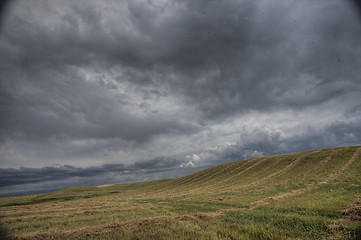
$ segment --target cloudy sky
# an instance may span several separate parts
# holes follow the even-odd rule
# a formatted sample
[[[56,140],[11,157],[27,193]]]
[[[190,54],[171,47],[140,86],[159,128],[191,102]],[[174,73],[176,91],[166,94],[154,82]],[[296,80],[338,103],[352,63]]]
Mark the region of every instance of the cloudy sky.
[[[208,167],[243,159],[323,148],[361,144],[361,19],[355,3],[347,0],[227,0],[223,1],[209,0],[62,0],[15,0],[7,3],[1,11],[0,36],[0,196],[48,191],[73,186],[136,182],[179,177]]]

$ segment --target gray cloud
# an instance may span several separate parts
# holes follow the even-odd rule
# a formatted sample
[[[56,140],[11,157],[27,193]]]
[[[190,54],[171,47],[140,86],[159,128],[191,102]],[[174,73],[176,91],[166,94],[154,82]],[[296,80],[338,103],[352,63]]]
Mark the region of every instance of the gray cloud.
[[[1,123],[3,127],[0,134],[4,137],[14,135],[18,135],[32,139],[48,138],[52,136],[61,136],[63,135],[76,138],[85,138],[89,137],[102,138],[111,138],[118,137],[128,140],[143,141],[148,139],[154,135],[170,131],[186,132],[196,130],[197,125],[184,123],[171,119],[166,119],[148,114],[140,117],[133,114],[122,109],[122,106],[128,104],[121,99],[111,98],[108,92],[96,83],[89,83],[71,71],[64,69],[67,73],[67,80],[61,76],[57,76],[58,72],[50,72],[33,76],[28,76],[21,81],[21,84],[13,86],[5,86],[2,88],[5,93],[2,98],[4,103],[1,107],[2,119]]]
[[[137,32],[144,33],[138,40],[130,43],[126,49],[133,49],[131,58],[127,55],[119,60],[137,71],[140,67],[148,69],[145,74],[149,77],[128,76],[132,82],[164,84],[183,97],[187,103],[195,104],[207,119],[250,109],[264,109],[281,104],[293,107],[301,107],[319,104],[332,98],[339,94],[346,94],[351,91],[359,91],[358,77],[352,69],[356,69],[359,53],[355,48],[360,39],[359,26],[354,15],[343,15],[349,6],[333,0],[324,5],[309,6],[310,2],[302,2],[282,3],[275,5],[264,2],[241,1],[213,2],[193,1],[183,3],[181,7],[173,7],[174,14],[166,20],[150,5],[130,4],[130,12]],[[144,47],[155,52],[147,58],[142,53]],[[154,15],[156,25],[144,20]],[[154,71],[162,76],[155,79],[151,77]],[[148,59],[149,63],[139,64],[144,59]],[[127,62],[128,57],[136,60]],[[140,15],[145,18],[135,18]]]
[[[75,177],[79,177],[83,178],[90,177],[97,177],[105,174],[114,173],[125,175],[135,174],[138,172],[148,173],[155,172],[164,171],[168,168],[172,168],[180,165],[181,161],[174,158],[170,158],[158,157],[158,158],[132,164],[133,165],[126,166],[122,164],[105,164],[100,166],[96,166],[83,168],[76,167],[69,165],[50,167],[50,166],[39,168],[25,168],[23,167],[18,169],[10,168],[4,168],[0,169],[0,187],[33,183],[68,179]]]
[[[10,195],[15,188],[24,189],[28,186],[32,186],[40,192],[58,190],[60,182],[63,188],[67,187],[83,185],[89,185],[94,186],[111,183],[124,183],[177,177],[197,171],[205,168],[223,163],[238,161],[244,159],[317,149],[326,148],[337,146],[347,146],[359,144],[361,139],[361,122],[353,123],[336,122],[319,131],[309,128],[305,134],[299,135],[285,136],[281,131],[264,128],[260,128],[244,127],[241,131],[239,138],[234,142],[227,142],[221,145],[205,149],[199,153],[192,156],[157,157],[146,161],[140,161],[130,165],[118,164],[106,164],[99,166],[86,167],[82,168],[69,165],[63,165],[50,167],[34,168],[0,168],[0,195],[5,196]]]
[[[96,166],[81,168],[68,165],[50,166],[38,168],[27,168],[23,167],[18,169],[12,168],[0,168],[0,196],[6,196],[15,194],[40,192],[53,191],[63,188],[82,185],[95,186],[112,183],[127,183],[168,178],[177,176],[181,176],[191,171],[199,170],[205,167],[199,166],[192,169],[181,167],[182,160],[175,157],[157,157],[157,158],[145,161],[141,161],[130,165],[116,164],[105,164],[100,166]],[[29,187],[34,189],[31,191],[24,191],[24,189],[29,190]]]
[[[188,166],[178,172],[186,173],[189,169],[258,156],[328,147],[360,144],[359,122],[360,118],[361,86],[360,82],[361,30],[357,1],[281,1],[276,2],[243,0],[212,1],[196,0],[177,1],[169,0],[104,2],[94,1],[19,1],[9,2],[1,20],[0,36],[0,150],[2,169],[14,168],[9,176],[27,172],[47,176],[47,166],[58,164],[72,167],[54,168],[56,172],[77,176],[87,172],[90,166],[100,166],[94,174],[107,174],[107,163],[117,166],[149,168],[165,177],[168,172],[161,170],[177,166]],[[188,157],[194,154],[201,157],[197,163]],[[141,179],[135,172],[127,178]],[[55,177],[54,182],[64,179]]]
[[[49,67],[57,69],[66,66],[90,66],[94,68],[120,68],[114,77],[122,82],[127,81],[140,89],[145,85],[152,85],[169,90],[178,97],[185,98],[186,104],[195,104],[206,117],[217,117],[247,109],[263,109],[278,104],[300,107],[318,104],[331,98],[338,94],[346,94],[351,91],[359,91],[358,76],[354,69],[358,67],[359,51],[355,51],[361,38],[356,16],[352,12],[349,5],[335,1],[315,5],[308,1],[287,3],[283,2],[273,5],[266,2],[242,1],[211,2],[197,1],[171,2],[164,3],[152,2],[132,1],[117,5],[113,11],[106,8],[102,11],[96,11],[96,4],[91,2],[80,5],[72,4],[68,12],[55,14],[59,21],[52,28],[44,24],[27,22],[17,16],[14,20],[22,31],[5,31],[7,43],[20,47],[19,61],[25,61],[31,66]],[[114,17],[121,22],[115,26],[111,24]],[[125,14],[119,17],[115,11]],[[40,21],[40,15],[33,21]],[[112,15],[108,20],[106,14]]]
[[[356,9],[357,9],[356,12],[357,10],[359,15],[361,18],[361,2],[358,0],[351,0],[351,1]]]
[[[335,122],[322,129],[317,129],[310,127],[305,127],[300,134],[288,134],[280,130],[263,127],[259,127],[245,126],[239,131],[240,135],[234,142],[226,142],[222,145],[211,147],[199,153],[199,158],[212,165],[216,165],[227,162],[232,162],[252,158],[305,151],[318,149],[347,146],[359,145],[361,140],[361,121],[348,123],[346,122]]]

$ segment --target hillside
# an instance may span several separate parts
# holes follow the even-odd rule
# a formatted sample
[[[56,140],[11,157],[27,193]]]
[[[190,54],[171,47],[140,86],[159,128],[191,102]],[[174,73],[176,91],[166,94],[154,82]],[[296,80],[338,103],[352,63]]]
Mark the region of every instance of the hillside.
[[[71,188],[51,193],[30,196],[5,198],[0,198],[1,229],[3,238],[18,239],[234,239],[361,239],[361,146],[320,150],[246,160],[222,165],[204,170],[181,178],[151,182],[97,187],[83,187]]]

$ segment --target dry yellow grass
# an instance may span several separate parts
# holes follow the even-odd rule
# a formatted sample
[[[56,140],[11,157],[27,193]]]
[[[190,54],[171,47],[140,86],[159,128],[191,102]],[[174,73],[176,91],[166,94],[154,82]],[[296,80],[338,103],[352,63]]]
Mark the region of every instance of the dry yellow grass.
[[[360,235],[361,164],[361,147],[350,147],[346,148],[328,149],[251,160],[227,164],[178,179],[136,184],[102,186],[93,188],[80,187],[68,189],[48,194],[13,198],[4,198],[0,199],[1,230],[2,238],[17,239],[323,239],[357,239]]]

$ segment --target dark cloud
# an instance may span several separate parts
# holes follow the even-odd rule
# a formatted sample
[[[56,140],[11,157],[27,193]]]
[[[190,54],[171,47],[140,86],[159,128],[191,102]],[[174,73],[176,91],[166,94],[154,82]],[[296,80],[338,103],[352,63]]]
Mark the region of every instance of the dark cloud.
[[[77,177],[84,178],[93,177],[100,177],[105,174],[114,173],[121,175],[134,175],[140,172],[144,174],[154,172],[160,172],[168,170],[170,168],[179,167],[181,163],[180,159],[160,157],[158,158],[133,164],[128,166],[121,164],[106,164],[99,166],[81,168],[68,165],[51,167],[33,168],[27,168],[23,167],[18,169],[10,168],[0,168],[0,187],[12,186],[13,185],[30,184],[40,182],[62,180]]]
[[[351,3],[352,1],[354,5],[357,10],[360,17],[361,19],[361,1],[359,0],[351,0]]]
[[[105,164],[100,166],[96,166],[83,168],[76,167],[69,165],[63,165],[50,167],[34,168],[27,168],[23,167],[18,169],[10,168],[0,168],[0,196],[8,196],[20,194],[31,194],[57,190],[68,187],[84,185],[91,186],[95,186],[112,183],[131,183],[136,182],[178,177],[190,172],[196,171],[204,168],[204,166],[199,166],[195,168],[187,168],[181,167],[182,160],[175,157],[158,157],[150,160],[138,162],[131,165],[115,164]]]
[[[0,31],[1,33],[2,24],[4,17],[4,15],[6,15],[9,3],[10,2],[12,2],[8,0],[4,0],[0,2]]]
[[[20,52],[18,62],[25,61],[28,68],[39,66],[37,72],[49,68],[68,73],[64,66],[85,66],[98,69],[106,66],[108,70],[115,66],[120,67],[120,73],[115,78],[121,82],[127,81],[139,88],[149,85],[171,90],[178,97],[185,98],[186,104],[194,104],[207,118],[218,117],[249,109],[263,109],[280,104],[298,107],[315,105],[333,98],[337,93],[344,94],[354,90],[358,82],[358,76],[353,70],[357,68],[359,53],[355,51],[361,39],[360,29],[355,17],[348,5],[333,1],[316,5],[309,1],[286,3],[271,5],[264,1],[257,2],[251,1],[190,1],[166,3],[131,1],[114,7],[121,12],[125,12],[124,17],[119,17],[120,24],[112,25],[106,14],[117,16],[117,12],[96,10],[95,3],[73,4],[68,12],[57,14],[58,22],[52,27],[45,25],[13,17],[18,31],[9,30],[5,31],[5,41],[20,48]]]
[[[177,1],[170,0],[104,1],[19,1],[9,3],[1,20],[0,35],[0,150],[2,165],[12,168],[8,176],[29,172],[30,176],[39,176],[39,183],[49,178],[54,182],[72,176],[91,179],[93,169],[95,176],[107,173],[109,165],[147,169],[155,174],[173,166],[196,167],[265,155],[360,143],[359,131],[361,92],[360,76],[361,36],[360,19],[355,10],[360,1],[278,1],[274,4],[267,1],[238,0],[216,1],[193,0]],[[44,167],[56,163],[69,167],[51,168]],[[134,171],[127,178],[140,179]]]
[[[359,86],[357,74],[351,70],[357,68],[359,53],[354,51],[361,39],[360,31],[355,17],[347,5],[332,1],[324,5],[315,5],[309,1],[303,2],[281,3],[274,6],[265,2],[243,1],[210,2],[206,1],[186,1],[168,7],[172,14],[163,17],[164,12],[150,4],[131,3],[128,7],[135,32],[139,33],[132,42],[125,42],[126,49],[132,49],[128,54],[119,53],[118,61],[131,69],[127,76],[132,83],[165,85],[184,98],[188,104],[195,104],[206,118],[222,117],[249,109],[266,109],[272,106],[281,104],[293,107],[316,105],[333,98],[338,94],[346,94]],[[144,73],[141,78],[138,72],[141,69]],[[148,53],[145,49],[152,49]]]
[[[17,135],[31,139],[37,139],[48,138],[54,136],[65,136],[73,138],[122,138],[131,141],[145,141],[155,135],[171,131],[176,131],[182,133],[191,132],[196,130],[197,126],[193,124],[182,123],[176,120],[166,119],[148,114],[144,116],[136,116],[130,112],[124,111],[121,107],[128,104],[121,99],[111,98],[107,90],[95,83],[90,83],[85,81],[71,71],[64,69],[67,73],[67,78],[58,75],[59,73],[49,71],[45,74],[24,77],[23,81],[17,85],[14,82],[2,88],[5,93],[1,96],[3,104],[0,109],[2,117],[1,122],[2,127],[1,132],[1,137],[12,137]]]

